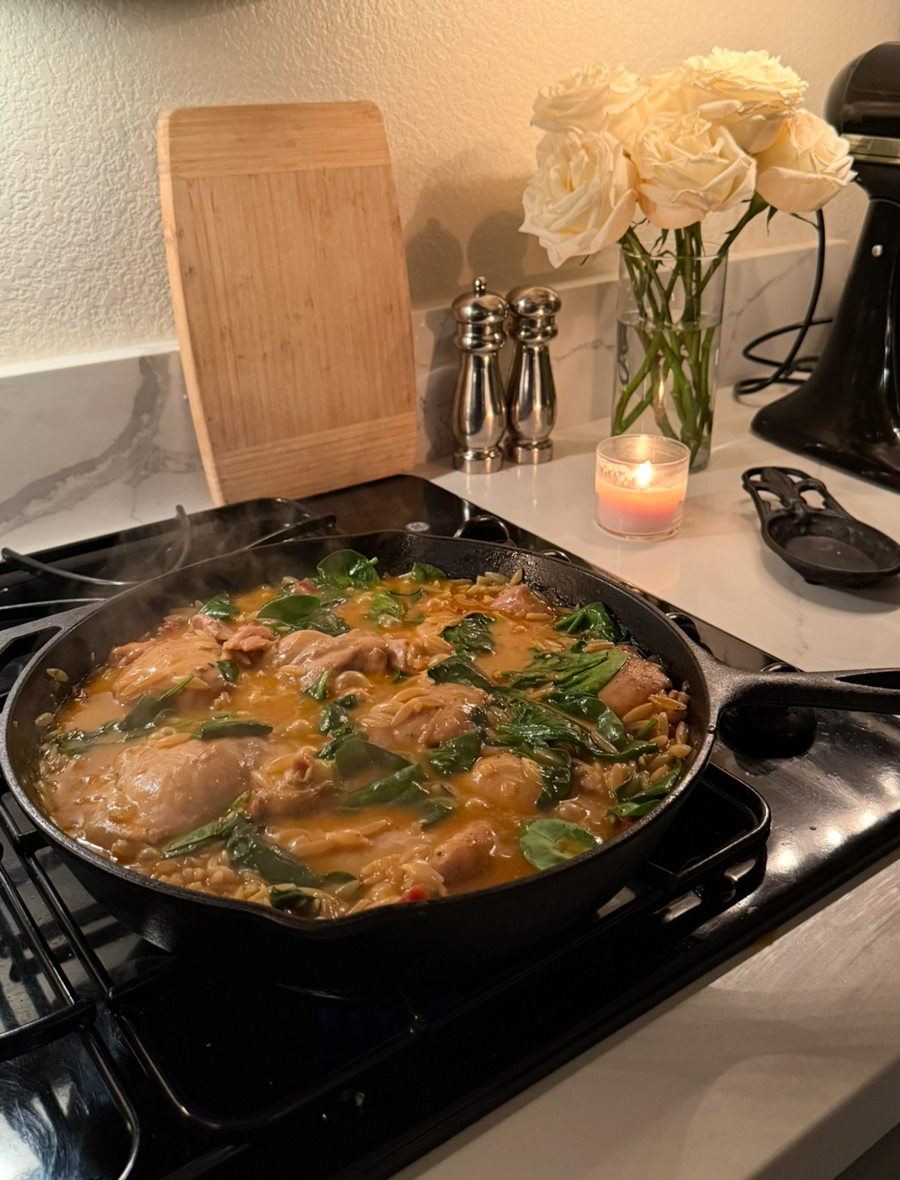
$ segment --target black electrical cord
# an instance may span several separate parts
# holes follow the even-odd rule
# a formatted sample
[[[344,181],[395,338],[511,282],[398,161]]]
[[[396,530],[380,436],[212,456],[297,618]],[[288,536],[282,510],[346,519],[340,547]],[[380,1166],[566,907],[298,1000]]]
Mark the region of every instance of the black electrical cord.
[[[823,214],[820,210],[815,213],[818,244],[815,279],[807,311],[802,322],[770,331],[752,340],[742,351],[742,356],[753,363],[770,366],[775,370],[768,377],[748,378],[737,382],[734,387],[734,396],[739,397],[758,392],[773,384],[802,385],[806,378],[794,377],[795,372],[809,374],[819,357],[798,357],[799,350],[810,327],[823,325],[831,322],[831,317],[816,319],[814,317],[823,281],[825,254],[825,235]],[[794,331],[797,336],[786,358],[780,362],[755,355],[753,350],[767,341]]]

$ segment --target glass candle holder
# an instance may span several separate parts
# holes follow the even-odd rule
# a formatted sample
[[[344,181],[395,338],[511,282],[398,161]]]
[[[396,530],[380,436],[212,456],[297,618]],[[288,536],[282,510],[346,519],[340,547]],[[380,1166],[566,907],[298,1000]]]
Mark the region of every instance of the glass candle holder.
[[[661,540],[674,536],[680,528],[687,485],[691,449],[682,442],[661,436],[623,434],[606,439],[597,445],[595,477],[596,503],[596,521],[605,531],[618,538],[640,540]]]

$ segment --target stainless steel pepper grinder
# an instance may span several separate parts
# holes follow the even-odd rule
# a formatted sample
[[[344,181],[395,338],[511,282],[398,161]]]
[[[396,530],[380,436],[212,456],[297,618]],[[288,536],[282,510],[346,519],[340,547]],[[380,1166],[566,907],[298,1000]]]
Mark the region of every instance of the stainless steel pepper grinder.
[[[552,443],[549,437],[555,422],[557,401],[548,345],[558,332],[555,318],[562,301],[553,289],[541,286],[519,286],[507,294],[510,321],[509,334],[516,342],[516,349],[507,382],[506,401],[510,434],[507,441],[508,457],[520,464],[536,464],[549,461],[552,457]]]
[[[457,323],[453,341],[462,353],[456,386],[453,411],[453,432],[457,444],[453,454],[453,467],[471,474],[486,474],[499,470],[504,462],[500,445],[506,425],[502,380],[499,367],[498,354],[505,340],[504,325],[508,306],[501,296],[487,291],[485,278],[479,277],[474,280],[473,294],[460,295],[453,303],[452,311]]]

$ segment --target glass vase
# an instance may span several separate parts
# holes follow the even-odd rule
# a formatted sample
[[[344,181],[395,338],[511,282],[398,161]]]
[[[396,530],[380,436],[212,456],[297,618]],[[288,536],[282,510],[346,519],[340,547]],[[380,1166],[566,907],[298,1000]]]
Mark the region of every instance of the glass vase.
[[[684,442],[690,450],[690,471],[705,468],[710,457],[721,325],[728,253],[704,254],[689,248],[678,250],[658,246],[652,251],[631,243],[621,247],[617,300],[617,334],[611,434],[637,433],[658,434]],[[679,247],[689,244],[689,234],[679,234]]]

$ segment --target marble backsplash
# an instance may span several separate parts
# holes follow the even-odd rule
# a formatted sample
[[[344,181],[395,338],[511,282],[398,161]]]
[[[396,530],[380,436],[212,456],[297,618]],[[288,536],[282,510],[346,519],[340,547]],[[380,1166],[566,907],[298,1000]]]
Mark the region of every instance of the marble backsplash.
[[[0,371],[0,434],[4,459],[0,468],[0,543],[27,551],[172,515],[176,503],[191,512],[211,505],[187,403],[177,347],[173,344],[142,352],[76,357],[42,366],[19,365]],[[560,427],[603,418],[609,414],[615,338],[615,281],[590,278],[560,282],[559,334],[551,349]],[[730,259],[719,377],[720,388],[762,371],[741,358],[741,350],[754,336],[802,318],[814,277],[815,249],[788,246],[778,250],[734,256]],[[418,462],[448,456],[453,444],[450,421],[459,354],[452,342],[454,323],[447,306],[413,311],[419,422]],[[829,262],[818,314],[831,314],[838,300],[845,262],[841,243],[829,244]],[[785,354],[791,337],[769,343],[762,352],[775,357]],[[500,367],[508,366],[513,346],[506,345]]]

